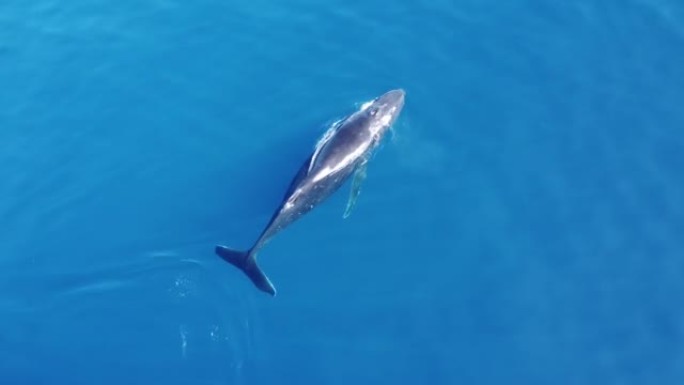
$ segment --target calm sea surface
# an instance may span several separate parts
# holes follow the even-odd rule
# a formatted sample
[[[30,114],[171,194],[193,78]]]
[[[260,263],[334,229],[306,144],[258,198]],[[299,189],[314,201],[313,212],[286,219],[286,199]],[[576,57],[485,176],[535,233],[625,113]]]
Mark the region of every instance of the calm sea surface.
[[[207,0],[5,0],[0,3],[0,384],[208,384],[443,384],[676,385],[684,383],[684,5],[678,0],[511,1]],[[235,269],[213,255],[216,242],[246,249],[257,238],[298,167],[329,124],[379,94],[398,86],[407,90],[406,105],[394,131],[372,161],[354,213],[342,220],[349,186],[275,238],[260,254],[260,263],[279,290],[274,299],[258,291]]]

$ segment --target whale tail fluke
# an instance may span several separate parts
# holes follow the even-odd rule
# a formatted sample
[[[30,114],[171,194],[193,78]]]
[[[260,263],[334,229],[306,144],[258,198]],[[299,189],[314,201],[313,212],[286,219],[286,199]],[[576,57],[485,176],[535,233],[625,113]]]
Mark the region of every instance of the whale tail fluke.
[[[216,254],[226,261],[244,272],[257,288],[273,296],[276,296],[276,291],[272,283],[256,263],[256,259],[251,250],[245,251],[237,251],[221,245],[217,245],[215,249]]]

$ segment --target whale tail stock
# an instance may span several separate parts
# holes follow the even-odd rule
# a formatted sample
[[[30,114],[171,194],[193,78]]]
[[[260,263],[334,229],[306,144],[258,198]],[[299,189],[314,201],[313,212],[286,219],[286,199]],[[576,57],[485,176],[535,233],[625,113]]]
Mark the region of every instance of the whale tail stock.
[[[276,290],[271,282],[257,264],[255,256],[252,252],[252,250],[244,251],[237,251],[221,245],[217,245],[215,249],[216,254],[226,261],[244,272],[257,288],[273,296],[276,296]]]

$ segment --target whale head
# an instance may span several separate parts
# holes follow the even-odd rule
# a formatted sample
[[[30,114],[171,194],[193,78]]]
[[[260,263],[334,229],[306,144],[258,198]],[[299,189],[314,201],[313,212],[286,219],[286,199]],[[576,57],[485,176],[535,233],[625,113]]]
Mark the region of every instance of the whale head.
[[[362,109],[371,121],[370,129],[376,135],[383,135],[392,125],[398,117],[404,105],[405,93],[404,89],[396,89],[388,92],[363,105]]]

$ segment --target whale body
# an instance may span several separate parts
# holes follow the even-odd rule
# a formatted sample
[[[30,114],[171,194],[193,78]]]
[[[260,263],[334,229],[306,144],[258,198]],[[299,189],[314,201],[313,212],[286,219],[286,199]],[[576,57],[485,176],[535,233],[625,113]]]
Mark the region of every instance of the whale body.
[[[273,296],[277,290],[257,264],[256,256],[258,251],[277,233],[314,208],[341,187],[349,178],[353,178],[350,197],[344,215],[349,216],[360,190],[361,183],[365,177],[367,164],[370,156],[399,115],[404,105],[405,91],[396,88],[362,105],[360,109],[332,126],[318,142],[313,152],[305,161],[293,179],[283,199],[259,237],[251,248],[245,251],[234,250],[218,244],[214,250],[220,257],[244,272],[257,288]]]

